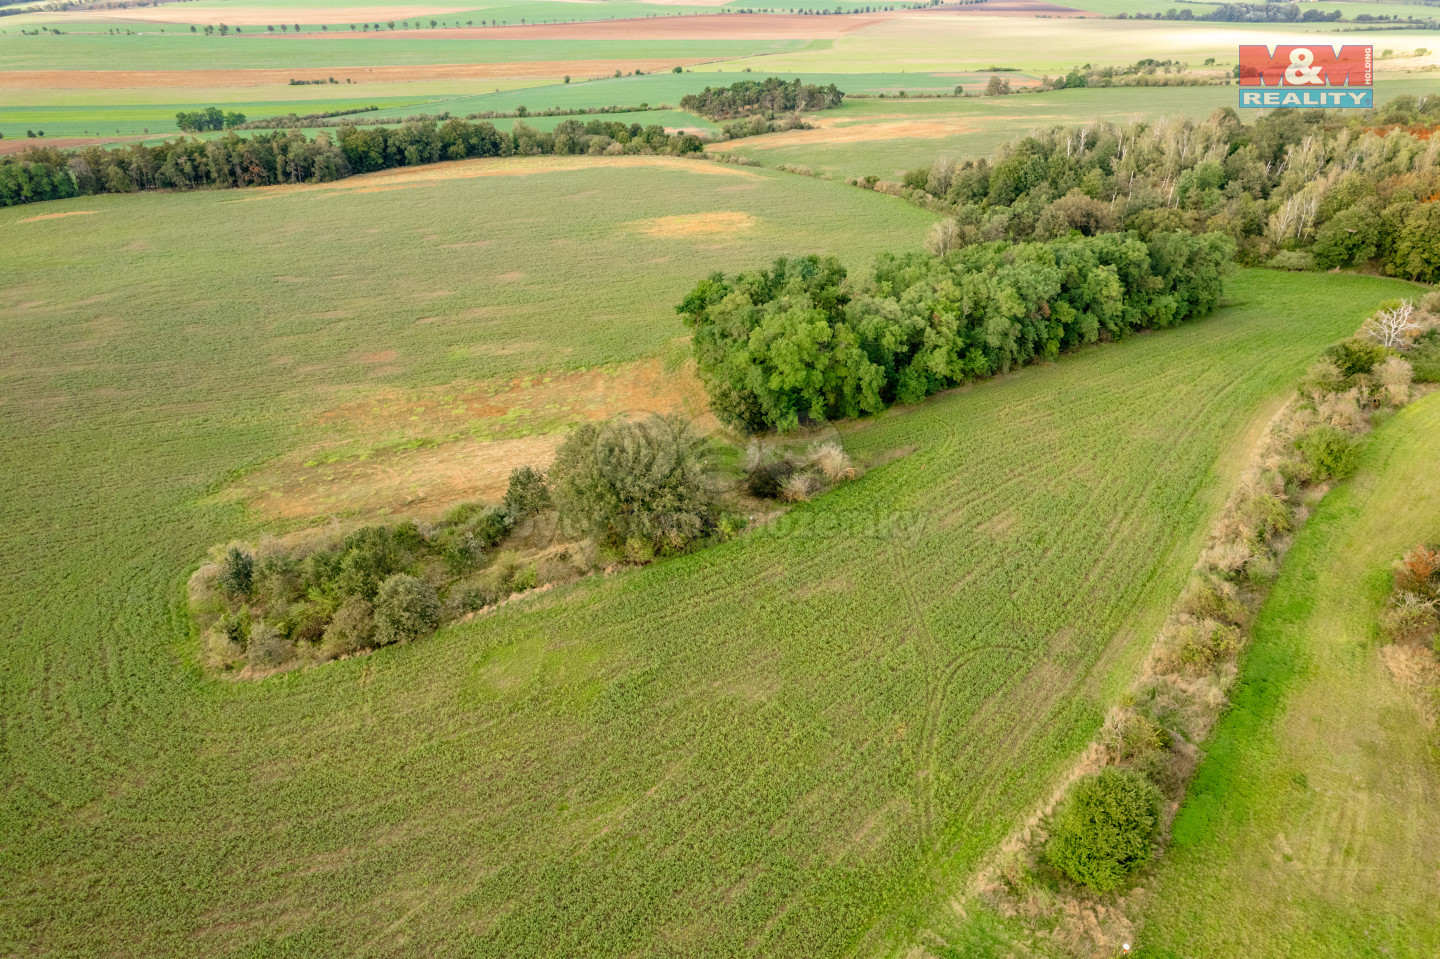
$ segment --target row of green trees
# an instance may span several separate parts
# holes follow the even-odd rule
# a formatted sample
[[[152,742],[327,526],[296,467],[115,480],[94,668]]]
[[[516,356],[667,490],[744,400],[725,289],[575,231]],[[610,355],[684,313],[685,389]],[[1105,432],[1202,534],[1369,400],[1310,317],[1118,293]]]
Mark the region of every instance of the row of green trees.
[[[566,121],[550,132],[538,131],[518,121],[510,131],[499,131],[493,124],[453,119],[440,124],[428,120],[392,128],[343,125],[333,134],[323,130],[312,140],[297,130],[256,134],[246,139],[234,134],[206,141],[182,137],[152,146],[135,144],[123,149],[86,148],[72,153],[53,148],[34,148],[0,159],[0,206],[103,193],[122,193],[154,189],[226,188],[338,180],[357,173],[471,157],[559,154],[689,154],[701,152],[704,141],[691,134],[668,134],[663,127],[595,120],[585,123]]]
[[[846,95],[833,84],[824,87],[804,83],[798,79],[788,82],[776,77],[769,77],[762,81],[743,80],[726,87],[707,87],[699,93],[685,95],[680,102],[681,109],[716,120],[721,120],[753,115],[770,117],[777,113],[820,110],[838,107]]]
[[[1146,241],[1133,234],[1067,238],[1047,243],[978,244],[941,257],[881,254],[869,275],[852,281],[836,258],[779,259],[772,267],[728,277],[718,273],[700,282],[676,309],[694,333],[693,348],[716,415],[740,430],[792,429],[804,423],[879,412],[893,402],[914,403],[941,389],[1139,329],[1170,326],[1215,308],[1235,244],[1223,234],[1155,233]]]
[[[216,107],[210,107],[197,111],[181,111],[176,114],[177,127],[184,132],[217,131],[239,127],[247,121],[245,115],[237,112],[224,112]]]
[[[1260,266],[1285,253],[1278,266],[1325,269],[1370,263],[1392,275],[1429,282],[1440,281],[1440,142],[1428,130],[1440,122],[1440,97],[1400,97],[1382,111],[1348,121],[1322,111],[1275,110],[1252,124],[1243,124],[1233,109],[1218,110],[1204,122],[1169,118],[1151,123],[1058,128],[1003,144],[992,157],[955,163],[945,158],[906,174],[900,193],[952,218],[953,242],[960,245],[997,240],[1046,240],[1076,232],[1088,235],[1114,231],[1224,233],[1236,241],[1242,262]]]

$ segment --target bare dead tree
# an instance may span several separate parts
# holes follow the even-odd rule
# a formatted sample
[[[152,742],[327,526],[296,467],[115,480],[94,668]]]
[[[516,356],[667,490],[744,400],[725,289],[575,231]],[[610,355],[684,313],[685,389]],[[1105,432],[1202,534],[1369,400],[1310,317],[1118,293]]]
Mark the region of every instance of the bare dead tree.
[[[1399,306],[1389,309],[1382,309],[1365,321],[1360,330],[1360,334],[1388,348],[1398,349],[1421,331],[1421,326],[1414,320],[1415,312],[1414,305],[1409,301],[1403,301]]]

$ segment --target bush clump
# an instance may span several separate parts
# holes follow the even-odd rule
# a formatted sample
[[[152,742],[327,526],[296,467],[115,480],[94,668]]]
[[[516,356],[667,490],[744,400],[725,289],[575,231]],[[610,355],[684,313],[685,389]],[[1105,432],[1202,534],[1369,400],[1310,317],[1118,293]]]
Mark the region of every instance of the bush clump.
[[[682,549],[714,526],[715,512],[707,477],[706,446],[682,417],[654,415],[641,421],[614,420],[601,424],[581,424],[563,443],[549,472],[554,484],[554,497],[562,522],[570,529],[589,536],[606,548],[625,550],[632,541],[645,544],[655,552]]]
[[[1137,771],[1108,767],[1076,781],[1052,819],[1044,852],[1047,861],[1070,879],[1099,893],[1117,888],[1152,855],[1160,830],[1163,797],[1157,787]]]
[[[512,471],[504,500],[505,508],[517,520],[532,516],[552,508],[553,504],[549,485],[543,473],[528,466],[523,466]]]
[[[1343,479],[1353,474],[1358,466],[1362,444],[1359,438],[1331,425],[1323,423],[1309,429],[1297,439],[1295,445],[1314,480]]]
[[[377,591],[374,603],[374,640],[377,646],[407,642],[433,632],[440,621],[441,606],[436,590],[426,581],[408,574],[398,573],[387,578]]]

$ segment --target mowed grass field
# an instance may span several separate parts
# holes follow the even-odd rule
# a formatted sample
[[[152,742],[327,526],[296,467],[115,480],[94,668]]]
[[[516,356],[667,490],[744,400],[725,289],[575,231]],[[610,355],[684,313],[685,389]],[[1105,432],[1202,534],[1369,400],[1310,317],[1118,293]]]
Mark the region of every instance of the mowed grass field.
[[[382,392],[654,356],[681,333],[671,307],[698,276],[787,252],[837,251],[849,259],[917,245],[930,217],[893,199],[810,179],[672,163],[534,162],[528,176],[464,176],[485,164],[455,164],[318,188],[93,198],[1,213],[0,317],[7,339],[0,388],[0,751],[0,951],[80,955],[747,955],[877,954],[901,945],[1063,770],[1096,729],[1198,552],[1199,534],[1233,474],[1237,442],[1315,355],[1403,284],[1371,278],[1242,273],[1215,317],[1031,369],[848,428],[844,441],[862,459],[909,452],[778,524],[690,557],[580,583],[415,645],[259,683],[231,684],[200,675],[181,599],[184,577],[212,543],[261,532],[258,518],[214,497],[229,481],[323,435],[328,411]],[[709,212],[750,214],[753,224],[727,232],[646,232],[656,219]]]
[[[1388,591],[1391,564],[1407,549],[1440,535],[1440,397],[1432,396],[1404,410],[1376,432],[1359,475],[1327,497],[1300,537],[1259,620],[1231,711],[1220,725],[1174,827],[1175,844],[1159,867],[1138,954],[1156,959],[1211,956],[1428,957],[1440,954],[1440,908],[1434,896],[1434,878],[1440,867],[1440,782],[1434,740],[1411,693],[1396,684],[1381,661],[1375,624]]]

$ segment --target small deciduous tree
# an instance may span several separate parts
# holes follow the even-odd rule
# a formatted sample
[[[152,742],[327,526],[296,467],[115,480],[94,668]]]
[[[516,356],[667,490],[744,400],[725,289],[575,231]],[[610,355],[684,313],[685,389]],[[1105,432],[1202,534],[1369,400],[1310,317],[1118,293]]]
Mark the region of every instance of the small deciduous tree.
[[[230,546],[220,564],[218,575],[218,585],[225,594],[237,597],[248,597],[254,586],[254,560],[251,554],[237,546]]]
[[[656,550],[679,548],[704,533],[713,523],[713,508],[705,461],[705,444],[683,417],[654,415],[641,421],[615,420],[602,424],[582,424],[561,445],[549,474],[554,486],[553,497],[566,526],[612,548],[643,541]]]
[[[539,513],[552,507],[553,503],[549,486],[543,473],[528,466],[512,469],[504,502],[508,511],[517,520]]]
[[[436,591],[428,582],[405,573],[397,573],[384,581],[379,588],[373,605],[374,627],[374,642],[378,645],[407,642],[432,632],[439,623],[441,608]]]

